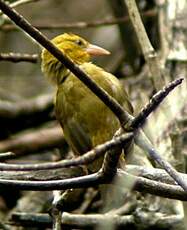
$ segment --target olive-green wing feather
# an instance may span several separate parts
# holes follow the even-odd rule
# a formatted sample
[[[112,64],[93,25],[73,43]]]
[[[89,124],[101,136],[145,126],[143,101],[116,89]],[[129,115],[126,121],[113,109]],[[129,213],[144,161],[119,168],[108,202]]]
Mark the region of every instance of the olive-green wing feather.
[[[60,85],[58,89],[56,101],[56,110],[57,118],[60,122],[63,128],[65,137],[67,141],[75,152],[81,154],[87,151],[93,147],[110,139],[114,134],[120,125],[118,120],[108,107],[79,80],[72,74],[70,73],[66,80]],[[92,77],[96,82],[100,86],[105,90],[113,97],[130,113],[132,113],[132,107],[129,101],[128,97],[126,93],[123,89],[118,79],[111,74],[96,66],[90,63],[84,63],[80,67]]]

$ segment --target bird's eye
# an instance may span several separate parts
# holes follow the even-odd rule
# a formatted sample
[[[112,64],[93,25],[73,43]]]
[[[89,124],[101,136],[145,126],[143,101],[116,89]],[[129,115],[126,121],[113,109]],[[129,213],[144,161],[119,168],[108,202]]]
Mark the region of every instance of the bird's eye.
[[[81,40],[76,40],[75,43],[80,46],[84,45],[83,41]]]

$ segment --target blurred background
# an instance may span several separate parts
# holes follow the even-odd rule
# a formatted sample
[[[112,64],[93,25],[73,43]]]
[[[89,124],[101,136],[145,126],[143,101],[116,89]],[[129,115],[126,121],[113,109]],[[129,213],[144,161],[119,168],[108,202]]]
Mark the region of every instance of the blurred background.
[[[38,27],[50,39],[59,34],[66,32],[72,32],[81,35],[91,42],[107,49],[111,52],[111,56],[98,58],[94,61],[99,65],[105,67],[108,71],[115,72],[119,72],[119,76],[121,76],[120,71],[123,72],[122,77],[130,76],[140,71],[143,62],[141,58],[136,38],[128,19],[119,27],[116,25],[105,25],[80,28],[65,28],[53,29],[50,27],[55,26],[63,27],[62,25],[66,23],[87,22],[101,21],[111,19],[115,16],[122,17],[127,16],[126,8],[124,12],[124,5],[120,7],[119,12],[115,11],[115,1],[97,0],[94,1],[90,0],[80,1],[82,0],[70,0],[66,1],[56,0],[42,0],[18,6],[17,9],[31,24]],[[43,77],[40,70],[40,59],[37,64],[27,63],[19,63],[15,64],[10,62],[0,62],[0,85],[3,89],[7,89],[11,93],[26,97],[30,97],[35,96],[39,93],[47,93],[52,89]],[[40,55],[41,49],[34,41],[18,28],[16,28],[7,22],[0,28],[0,49],[1,53],[17,52],[20,53],[36,54]],[[158,35],[156,32],[157,28],[156,27],[157,21],[154,1],[146,1],[142,0],[138,2],[142,12],[146,11],[150,11],[150,14],[144,18],[147,27],[151,38],[156,46],[158,45]],[[126,62],[124,59],[126,55]]]

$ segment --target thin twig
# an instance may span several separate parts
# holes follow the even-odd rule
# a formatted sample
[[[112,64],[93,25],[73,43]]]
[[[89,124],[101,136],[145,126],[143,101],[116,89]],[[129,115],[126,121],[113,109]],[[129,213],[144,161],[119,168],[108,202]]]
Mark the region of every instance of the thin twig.
[[[125,149],[126,156],[130,151],[130,147],[132,146],[133,136],[132,137],[132,138],[127,139],[123,146],[121,145],[117,145],[113,148],[109,149],[106,153],[104,157],[103,163],[101,169],[101,171],[103,178],[108,179],[109,179],[110,182],[115,175],[117,171],[117,166],[118,168],[119,161],[122,151],[122,146],[124,150]],[[114,142],[117,137],[120,137],[123,132],[124,131],[120,128],[121,129],[117,130],[112,140],[114,140]]]
[[[18,0],[14,2],[9,4],[10,7],[13,8],[23,5],[34,2],[41,1],[39,0]],[[3,15],[3,12],[0,11],[0,16]]]
[[[17,212],[13,212],[10,216],[10,218],[8,224],[11,225],[15,225],[27,227],[33,227],[31,228],[37,227],[41,229],[50,228],[52,227],[52,219],[50,215],[45,213],[31,213]]]
[[[152,76],[153,81],[156,88],[158,91],[165,83],[164,76],[163,76],[161,68],[162,68],[161,64],[160,64],[158,59],[157,54],[154,49],[148,37],[142,21],[136,4],[135,0],[124,0],[126,4],[129,14],[129,16],[137,36],[140,46],[141,49],[145,59],[149,67],[150,72]]]
[[[163,167],[174,180],[186,191],[187,191],[187,180],[184,180],[184,178],[168,163],[170,162],[165,161],[160,155],[154,148],[151,144],[147,137],[143,133],[141,130],[141,135],[137,134],[134,139],[135,139],[135,143],[140,147],[147,152],[148,152],[149,156],[156,161],[159,165]]]
[[[14,152],[14,157],[18,157],[18,156],[26,154],[44,150],[48,149],[61,147],[63,146],[65,142],[62,130],[60,126],[61,125],[54,125],[56,126],[46,128],[42,128],[33,131],[33,129],[26,133],[21,133],[14,136],[9,139],[4,140],[0,141],[0,160],[1,160],[2,154],[1,152],[5,152],[10,151]]]
[[[101,184],[110,184],[112,183],[104,180],[100,173],[96,173],[88,175],[69,179],[60,180],[44,181],[34,181],[12,180],[6,180],[0,179],[0,187],[3,186],[3,188],[11,188],[23,190],[44,191],[59,190],[72,189],[70,188],[90,187],[95,186]],[[156,181],[154,181],[144,178],[131,175],[119,169],[116,175],[116,180],[120,182],[119,184],[127,184],[127,181],[133,181],[134,183],[130,189],[133,189],[134,191],[138,191],[155,195],[172,199],[176,199],[180,200],[187,201],[187,193],[180,186],[167,184]]]
[[[135,72],[137,72],[137,60],[135,57],[139,56],[139,51],[136,39],[134,39],[134,36],[132,32],[132,27],[131,23],[120,23],[122,24],[118,24],[118,26],[120,37],[121,43],[125,52],[125,62],[129,64],[134,71]],[[118,18],[119,17],[125,17],[125,16],[129,18],[126,6],[124,2],[124,0],[107,0],[108,4],[109,5],[114,16]],[[127,35],[128,33],[128,37]]]
[[[8,61],[16,63],[19,62],[26,62],[37,63],[38,61],[38,55],[36,54],[28,54],[12,53],[0,53],[0,61]]]
[[[37,181],[41,181],[60,180],[64,179],[71,178],[78,175],[81,176],[85,174],[82,168],[75,167],[69,167],[64,170],[62,167],[62,169],[58,169],[48,170],[49,169],[38,171],[29,171],[25,172],[19,171],[0,171],[0,179],[8,179],[20,180]],[[168,174],[165,170],[157,168],[153,168],[134,165],[128,165],[128,163],[125,167],[125,172],[132,175],[146,178],[151,180],[160,182],[173,185],[177,185],[177,184]],[[178,173],[185,179],[183,180],[187,180],[187,175],[183,173]]]
[[[124,216],[108,214],[103,215],[101,214],[88,214],[90,215],[75,214],[64,212],[62,216],[62,226],[73,229],[90,229],[96,228],[99,226],[103,226],[103,223],[111,224],[115,224],[115,229],[121,228],[126,229],[138,228],[141,224],[145,225],[145,222],[149,228],[160,229],[169,229],[177,227],[182,221],[183,217],[179,215],[168,215],[158,212],[153,216],[152,212],[150,216],[148,212],[143,212],[142,216],[138,218],[134,212],[134,215],[124,215]],[[32,213],[14,212],[11,217],[10,223],[8,224],[19,226],[44,228],[51,228],[52,224],[52,218],[48,214],[42,213]]]
[[[0,161],[2,161],[14,158],[15,157],[15,153],[11,152],[8,152],[4,153],[0,153]]]
[[[141,215],[140,212],[136,213],[133,213],[133,215],[123,215],[121,216],[113,214],[104,214],[106,215],[100,214],[86,214],[88,215],[80,214],[75,214],[64,212],[62,216],[62,224],[64,224],[68,223],[68,225],[73,227],[76,228],[83,229],[87,228],[91,229],[100,227],[102,229],[139,229],[140,226],[145,226],[145,222],[146,223],[146,227],[151,229],[170,229],[172,228],[177,229],[177,226],[182,222],[183,218],[181,215],[169,215],[167,216],[164,212],[164,214],[158,211],[157,212],[153,214],[153,212],[149,211],[141,211]]]
[[[21,100],[20,102],[20,100],[16,102],[0,101],[0,119],[5,118],[6,120],[11,119],[16,119],[20,117],[27,116],[29,115],[30,116],[35,114],[44,113],[45,109],[47,111],[52,111],[53,105],[53,95],[47,94],[45,95],[41,95],[33,99]]]
[[[140,111],[136,117],[129,122],[130,123],[125,126],[129,125],[132,129],[136,128],[136,129],[142,125],[145,121],[145,120],[158,106],[166,97],[172,90],[180,84],[181,84],[184,79],[182,78],[180,78],[173,81],[166,86],[161,90],[158,92],[151,98],[149,103]]]
[[[61,230],[61,225],[62,215],[61,211],[57,208],[57,204],[59,200],[64,195],[62,193],[62,196],[61,195],[61,191],[53,191],[53,196],[54,196],[52,204],[52,208],[51,213],[53,220],[53,224],[52,229],[55,230]],[[69,191],[67,190],[63,193],[66,193],[66,191]]]
[[[47,163],[37,164],[10,164],[0,163],[0,170],[15,171],[37,170],[54,169],[73,166],[76,166],[90,163],[102,155],[108,150],[117,146],[121,146],[128,141],[133,138],[133,133],[128,133],[130,134],[124,134],[112,140],[108,141],[103,144],[97,146],[83,155],[79,157],[77,157],[73,159],[65,160],[58,162]]]
[[[48,23],[46,24],[33,23],[34,27],[35,27],[40,30],[49,30],[73,29],[80,29],[93,28],[103,26],[109,26],[117,24],[122,24],[129,21],[129,17],[127,16],[123,17],[115,18],[109,18],[103,19],[87,22],[86,21],[70,22],[55,24]],[[16,25],[11,24],[5,24],[0,27],[0,30],[7,32],[10,31],[19,29],[15,26]],[[141,16],[142,15],[144,17],[153,17],[157,14],[157,10],[147,10],[149,11],[142,12]]]

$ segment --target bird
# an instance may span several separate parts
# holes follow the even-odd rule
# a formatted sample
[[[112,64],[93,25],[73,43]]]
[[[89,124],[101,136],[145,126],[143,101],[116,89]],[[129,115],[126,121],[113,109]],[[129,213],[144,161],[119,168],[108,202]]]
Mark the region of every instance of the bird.
[[[56,90],[55,107],[56,117],[62,127],[65,139],[72,149],[76,156],[82,155],[96,146],[105,142],[111,139],[115,133],[120,127],[120,123],[116,117],[110,109],[82,82],[68,69],[47,50],[43,48],[41,55],[41,69],[43,73],[56,87],[57,91]],[[133,108],[128,95],[121,83],[114,75],[106,71],[102,68],[92,63],[91,58],[95,56],[109,55],[111,53],[105,49],[90,43],[85,39],[73,33],[64,33],[57,36],[50,41],[61,50],[61,52],[74,62],[82,70],[92,78],[96,83],[99,86],[103,89],[119,103],[128,113],[133,114]],[[88,167],[89,172],[95,172],[101,168],[103,158],[101,156],[100,158],[89,164]]]

